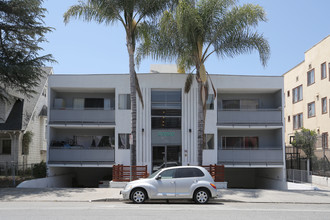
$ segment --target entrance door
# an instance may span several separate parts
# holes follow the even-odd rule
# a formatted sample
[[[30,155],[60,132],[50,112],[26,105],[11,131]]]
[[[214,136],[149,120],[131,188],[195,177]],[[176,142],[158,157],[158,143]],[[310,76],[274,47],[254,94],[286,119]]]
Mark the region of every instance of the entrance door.
[[[178,166],[182,164],[182,159],[181,146],[169,146],[165,145],[167,146],[153,146],[152,156],[153,161],[152,162],[153,172],[160,169],[165,167]]]

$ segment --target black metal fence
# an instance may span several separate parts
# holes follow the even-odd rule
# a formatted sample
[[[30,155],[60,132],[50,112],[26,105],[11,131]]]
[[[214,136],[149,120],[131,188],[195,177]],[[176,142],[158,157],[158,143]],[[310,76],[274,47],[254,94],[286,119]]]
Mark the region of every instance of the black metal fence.
[[[37,164],[22,164],[7,162],[4,162],[0,163],[0,176],[33,176],[33,167]]]

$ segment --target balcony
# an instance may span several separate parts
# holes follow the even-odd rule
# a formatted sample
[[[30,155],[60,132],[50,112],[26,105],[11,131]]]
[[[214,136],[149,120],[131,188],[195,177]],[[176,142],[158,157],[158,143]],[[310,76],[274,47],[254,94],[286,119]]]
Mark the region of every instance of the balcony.
[[[57,165],[62,164],[60,165],[75,166],[77,165],[82,166],[94,166],[111,165],[115,163],[115,152],[114,148],[110,147],[98,147],[84,148],[80,146],[73,146],[69,147],[50,147],[49,152],[49,156],[48,165]]]
[[[95,109],[71,109],[65,108],[67,109],[51,109],[50,112],[50,124],[107,124],[114,125],[115,123],[115,110]]]
[[[217,117],[217,124],[220,125],[277,125],[281,126],[282,124],[282,110],[280,109],[220,109],[222,110],[218,110]]]
[[[284,166],[283,152],[282,148],[278,147],[279,148],[269,148],[257,149],[253,148],[249,149],[236,149],[232,148],[228,149],[218,149],[218,164],[222,164],[228,166],[260,166],[264,167],[271,166]]]

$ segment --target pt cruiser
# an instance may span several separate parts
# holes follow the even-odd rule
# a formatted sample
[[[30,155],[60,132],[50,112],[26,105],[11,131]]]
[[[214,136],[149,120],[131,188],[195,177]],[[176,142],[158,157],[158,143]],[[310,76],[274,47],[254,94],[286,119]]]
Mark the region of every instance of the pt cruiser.
[[[209,198],[217,197],[217,192],[215,184],[211,176],[207,170],[198,166],[175,166],[177,167],[164,168],[152,174],[147,179],[141,179],[130,182],[126,185],[124,190],[120,191],[124,199],[131,200],[135,203],[143,203],[147,199],[193,199],[196,203],[203,204],[208,202]]]

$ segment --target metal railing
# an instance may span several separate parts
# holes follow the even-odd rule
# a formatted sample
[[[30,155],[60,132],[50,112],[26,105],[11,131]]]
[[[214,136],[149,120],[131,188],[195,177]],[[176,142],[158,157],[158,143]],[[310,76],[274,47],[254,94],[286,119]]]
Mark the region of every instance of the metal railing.
[[[261,165],[284,165],[283,149],[280,147],[276,148],[250,148],[246,149],[238,148],[234,148],[218,149],[218,163],[228,165]]]
[[[312,173],[305,170],[287,169],[287,181],[299,183],[309,183],[310,181],[309,176],[313,174]]]
[[[113,164],[115,161],[115,149],[111,147],[97,147],[85,148],[79,147],[75,148],[75,147],[70,148],[62,147],[49,147],[49,157],[48,164],[56,164],[60,163],[67,164],[94,164],[98,165],[105,164]]]
[[[217,123],[221,125],[232,124],[267,124],[282,125],[282,110],[283,109],[280,108],[276,109],[222,109],[218,110],[217,115]]]
[[[91,123],[96,124],[94,123],[101,124],[114,124],[115,122],[115,110],[101,109],[90,109],[86,110],[82,109],[51,109],[50,112],[50,123],[56,124],[59,123],[70,124],[79,123],[77,124]]]

